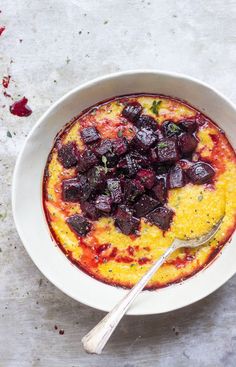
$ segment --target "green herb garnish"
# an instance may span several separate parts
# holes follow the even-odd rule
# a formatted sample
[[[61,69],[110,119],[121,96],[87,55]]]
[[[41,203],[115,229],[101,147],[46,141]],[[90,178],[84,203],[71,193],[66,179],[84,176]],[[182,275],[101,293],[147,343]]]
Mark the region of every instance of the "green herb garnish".
[[[174,124],[170,124],[168,127],[168,129],[171,130],[169,131],[173,133],[180,132],[181,128],[180,130],[179,126],[173,123]]]
[[[158,115],[159,113],[160,106],[162,102],[161,100],[158,101],[154,100],[150,109],[155,115]]]
[[[107,163],[107,159],[106,156],[103,155],[102,157],[102,161],[104,165],[105,173],[109,172],[108,171]]]
[[[158,145],[159,148],[165,148],[169,145],[167,143],[163,142],[159,142]]]
[[[119,130],[117,134],[117,135],[119,138],[123,137],[123,131],[121,130]]]
[[[7,131],[7,137],[12,138],[12,135],[10,131]]]

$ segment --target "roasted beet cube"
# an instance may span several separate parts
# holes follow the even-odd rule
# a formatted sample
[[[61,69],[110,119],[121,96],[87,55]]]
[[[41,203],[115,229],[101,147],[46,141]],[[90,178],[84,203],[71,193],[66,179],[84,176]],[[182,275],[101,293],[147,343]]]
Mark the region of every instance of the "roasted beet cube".
[[[180,157],[179,155],[177,143],[175,138],[168,138],[164,139],[157,144],[157,154],[159,162],[163,162],[168,163],[176,162]]]
[[[92,220],[97,220],[99,218],[99,214],[95,206],[95,203],[86,201],[85,202],[81,202],[80,205],[82,211],[85,216]]]
[[[90,150],[87,150],[86,148],[86,150],[79,154],[78,157],[78,162],[77,166],[78,172],[83,172],[81,173],[88,171],[91,167],[95,166],[98,162],[98,160],[95,154]]]
[[[211,165],[204,162],[198,162],[194,164],[187,170],[187,174],[191,182],[195,184],[203,184],[209,182],[215,174],[215,170],[214,169]]]
[[[89,182],[88,181],[87,177],[83,175],[79,174],[78,174],[77,178],[79,181],[81,188],[81,194],[80,201],[86,201],[89,197],[92,191],[92,189]]]
[[[118,156],[120,156],[126,153],[128,149],[128,143],[126,139],[124,138],[117,138],[117,139],[113,141],[113,152]]]
[[[139,130],[133,140],[133,141],[136,146],[137,147],[142,150],[147,150],[153,146],[157,141],[157,137],[153,130],[148,128],[143,128]]]
[[[152,148],[149,153],[150,162],[153,163],[157,163],[159,160],[157,152],[157,148]]]
[[[187,119],[179,121],[178,125],[183,129],[181,130],[183,130],[191,134],[195,132],[197,128],[197,123],[195,119]]]
[[[113,203],[120,203],[122,200],[123,194],[122,196],[122,191],[120,179],[116,178],[112,178],[107,180],[107,187],[110,193],[111,197]]]
[[[104,139],[106,140],[102,140],[99,145],[97,145],[94,149],[94,153],[99,157],[101,157],[109,152],[113,151],[112,150],[112,141],[109,139]]]
[[[135,123],[136,126],[141,129],[142,128],[146,128],[151,129],[155,131],[158,129],[158,124],[156,120],[152,117],[148,115],[141,115]]]
[[[171,189],[176,188],[180,188],[184,186],[185,186],[186,182],[185,172],[179,164],[176,164],[175,166],[171,168],[168,177],[168,187]]]
[[[154,171],[151,169],[142,169],[138,171],[137,176],[137,177],[144,186],[145,188],[150,189],[154,186],[156,176]]]
[[[123,205],[118,208],[116,213],[115,216],[115,226],[117,226],[121,231],[123,233],[126,235],[136,234],[134,233],[138,230],[140,221],[139,219],[134,217],[131,211]]]
[[[172,137],[181,134],[182,130],[179,126],[172,121],[167,120],[165,121],[164,121],[161,127],[162,130],[165,137]]]
[[[131,154],[127,154],[124,158],[120,160],[117,166],[118,169],[125,173],[130,177],[135,176],[139,168],[139,166],[136,160],[133,155],[133,154],[129,153]]]
[[[150,212],[156,208],[159,204],[159,202],[151,197],[145,194],[137,201],[137,202],[134,206],[135,214],[138,218],[143,217],[144,217]]]
[[[135,179],[131,180],[126,180],[124,184],[124,195],[125,199],[127,202],[131,202],[135,201],[135,199],[144,193],[145,190],[144,187],[139,180]]]
[[[133,155],[129,154],[126,155],[126,160],[127,164],[128,174],[130,177],[134,176],[137,172],[139,167],[137,162]]]
[[[77,163],[77,153],[76,144],[73,142],[72,142],[61,146],[58,150],[58,158],[59,162],[63,165],[64,168],[70,168],[76,165]]]
[[[84,217],[80,215],[76,214],[67,218],[66,221],[69,226],[74,232],[80,236],[84,237],[90,231],[91,227],[91,223]]]
[[[184,133],[179,136],[178,141],[181,152],[184,154],[192,153],[196,148],[198,144],[198,142],[197,138],[193,135],[189,133]]]
[[[127,104],[124,108],[122,112],[122,115],[130,121],[133,122],[138,119],[141,113],[143,108],[142,107],[140,103],[134,101]]]
[[[167,178],[163,175],[164,176],[158,176],[156,177],[156,181],[155,185],[152,189],[152,191],[154,194],[156,199],[161,203],[165,203],[167,196],[166,179]]]
[[[99,140],[100,139],[100,135],[95,127],[86,127],[81,130],[81,136],[84,143],[88,144],[93,143]]]
[[[110,213],[112,208],[111,206],[112,202],[111,197],[108,195],[98,195],[95,201],[95,205],[96,209],[104,213]]]
[[[140,152],[134,151],[132,152],[131,153],[131,154],[134,160],[135,160],[137,164],[141,169],[141,167],[145,167],[150,166],[150,159],[143,154],[138,153]]]
[[[118,161],[118,156],[113,152],[109,152],[104,156],[106,160],[106,166],[109,168],[115,167],[117,165]]]
[[[106,171],[104,167],[100,166],[97,166],[90,169],[87,174],[88,181],[92,189],[93,190],[97,190],[99,191],[104,189],[106,184]]]
[[[81,200],[81,199],[86,200],[89,196],[91,192],[90,188],[86,182],[86,178],[80,179],[76,178],[72,178],[72,179],[63,180],[62,185],[62,197],[64,201],[69,202],[77,202]]]
[[[168,230],[171,224],[174,214],[174,212],[170,209],[166,207],[159,207],[147,215],[147,217],[148,221],[149,221],[157,226],[161,229],[165,231]]]

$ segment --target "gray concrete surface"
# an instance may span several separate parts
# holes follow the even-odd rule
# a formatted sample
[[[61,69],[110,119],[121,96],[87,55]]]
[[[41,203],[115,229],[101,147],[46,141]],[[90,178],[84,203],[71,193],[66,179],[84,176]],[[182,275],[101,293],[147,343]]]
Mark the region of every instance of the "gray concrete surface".
[[[0,25],[7,27],[0,38],[0,78],[9,73],[12,77],[8,90],[14,100],[25,94],[34,113],[28,118],[13,117],[7,109],[12,100],[1,93],[0,98],[0,178],[1,182],[0,213],[0,367],[79,367],[149,367],[153,366],[170,367],[234,367],[236,363],[236,276],[206,299],[184,309],[164,315],[143,317],[126,317],[121,323],[102,356],[89,356],[83,350],[80,342],[81,338],[104,314],[84,306],[64,295],[45,279],[27,255],[15,229],[11,212],[10,196],[12,174],[15,160],[28,133],[42,113],[55,101],[67,91],[85,81],[106,73],[135,68],[158,68],[187,73],[211,84],[236,102],[235,76],[236,68],[236,2],[232,0],[181,0],[132,0],[0,0]],[[59,334],[59,329],[64,329],[64,335]]]

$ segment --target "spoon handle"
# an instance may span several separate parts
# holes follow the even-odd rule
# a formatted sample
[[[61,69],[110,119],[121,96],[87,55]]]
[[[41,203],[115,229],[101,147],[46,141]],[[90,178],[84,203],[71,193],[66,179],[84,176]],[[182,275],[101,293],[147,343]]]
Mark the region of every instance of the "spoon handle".
[[[82,338],[82,343],[85,350],[90,353],[100,354],[111,335],[115,329],[119,322],[135,299],[143,289],[147,283],[152,277],[159,268],[165,261],[170,254],[176,249],[176,241],[173,241],[172,245],[168,248],[164,254],[160,257],[140,280],[136,284],[114,307],[89,333]]]

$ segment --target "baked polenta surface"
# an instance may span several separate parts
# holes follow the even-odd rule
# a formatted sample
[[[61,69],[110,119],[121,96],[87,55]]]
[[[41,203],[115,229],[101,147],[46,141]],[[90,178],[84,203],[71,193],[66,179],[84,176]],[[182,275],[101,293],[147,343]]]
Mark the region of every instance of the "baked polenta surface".
[[[148,283],[147,288],[152,289],[159,288],[184,279],[194,274],[204,267],[215,257],[230,238],[235,228],[236,220],[236,159],[234,151],[223,131],[214,123],[195,109],[185,103],[174,98],[158,95],[143,95],[121,96],[92,107],[80,115],[65,127],[58,135],[46,165],[43,184],[43,198],[46,217],[53,237],[68,258],[81,269],[97,279],[112,285],[116,285],[124,287],[132,287],[148,269],[165,251],[176,237],[182,239],[198,237],[210,231],[213,225],[225,214],[223,222],[220,229],[213,240],[196,249],[180,249],[174,252]],[[90,221],[91,228],[86,235],[80,236],[71,228],[66,219],[76,214],[83,214],[79,200],[71,202],[63,200],[62,182],[68,179],[75,178],[78,174],[76,165],[65,169],[58,157],[58,147],[72,142],[78,151],[85,150],[85,144],[80,134],[83,129],[89,127],[95,127],[99,134],[101,139],[115,139],[121,136],[131,141],[135,134],[134,124],[121,115],[125,105],[131,102],[138,102],[142,107],[142,113],[153,117],[160,129],[164,121],[169,120],[177,124],[181,121],[188,119],[196,120],[199,125],[195,135],[199,142],[191,158],[182,159],[182,165],[188,166],[200,160],[208,163],[214,168],[215,174],[213,179],[210,183],[196,184],[189,182],[182,187],[169,190],[166,204],[174,214],[168,230],[164,230],[142,217],[137,231],[133,234],[126,235],[115,226],[113,215],[102,215],[96,220]],[[105,166],[107,160],[102,160]]]

